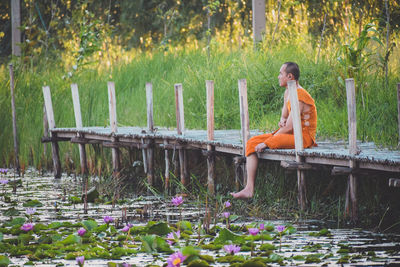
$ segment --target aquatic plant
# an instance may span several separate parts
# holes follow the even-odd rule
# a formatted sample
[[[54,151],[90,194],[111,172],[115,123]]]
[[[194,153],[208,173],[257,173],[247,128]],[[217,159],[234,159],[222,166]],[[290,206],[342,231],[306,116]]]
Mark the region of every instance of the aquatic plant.
[[[79,266],[80,267],[84,266],[85,257],[83,256],[78,256],[77,258],[76,256],[76,261]]]
[[[9,181],[6,179],[2,179],[1,181],[0,179],[0,184],[4,185],[8,183]]]
[[[251,254],[253,257],[253,253],[254,241],[255,237],[259,232],[260,230],[257,228],[249,228],[248,230],[249,234],[253,236],[253,237],[251,241]]]
[[[227,201],[225,203],[224,202],[225,208],[229,208],[231,205],[232,204],[228,201]]]
[[[179,206],[183,203],[183,199],[182,196],[180,196],[172,198],[172,204],[178,207]]]
[[[223,216],[225,217],[226,221],[226,228],[230,229],[229,228],[229,222],[230,212],[223,212]]]
[[[81,235],[81,237],[85,235],[86,231],[86,229],[84,228],[80,228],[77,232],[80,237]]]
[[[225,252],[227,252],[229,254],[233,255],[239,252],[241,248],[242,247],[232,244],[230,245],[225,245],[224,248]]]
[[[279,251],[281,251],[281,244],[282,238],[282,234],[285,229],[285,226],[283,225],[278,225],[280,226],[276,226],[276,230],[279,234],[280,244]]]
[[[179,230],[175,232],[170,232],[167,236],[167,240],[166,240],[169,245],[171,245],[175,244],[180,237],[181,235],[180,236],[180,232]]]
[[[171,254],[169,258],[167,260],[168,267],[180,267],[181,263],[186,259],[186,255],[185,257],[181,252],[177,252],[172,254]]]
[[[6,168],[0,168],[0,173],[5,174],[9,173],[8,172],[8,169]]]
[[[263,232],[265,228],[265,227],[264,223],[260,223],[259,228],[261,233],[261,237],[262,243],[263,244],[264,239]]]
[[[26,212],[29,216],[30,221],[32,224],[32,220],[33,214],[37,213],[36,212],[36,208],[32,207],[28,207],[26,210]]]

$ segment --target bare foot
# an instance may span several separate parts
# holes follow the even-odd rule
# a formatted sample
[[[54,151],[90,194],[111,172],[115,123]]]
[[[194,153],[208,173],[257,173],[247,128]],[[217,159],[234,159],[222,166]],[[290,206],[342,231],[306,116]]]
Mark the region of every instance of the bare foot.
[[[244,189],[240,191],[235,193],[231,193],[231,194],[234,198],[241,199],[245,199],[252,198],[253,196],[253,190],[249,189],[245,189],[247,188]]]

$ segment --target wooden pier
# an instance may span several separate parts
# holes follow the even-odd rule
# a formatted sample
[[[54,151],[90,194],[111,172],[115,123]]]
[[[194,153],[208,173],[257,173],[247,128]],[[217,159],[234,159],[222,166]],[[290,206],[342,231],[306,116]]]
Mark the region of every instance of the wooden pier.
[[[58,151],[58,141],[64,141],[79,144],[81,171],[87,173],[87,168],[85,148],[85,144],[99,144],[112,149],[112,159],[114,174],[117,175],[120,168],[120,148],[136,148],[142,150],[144,167],[149,185],[153,184],[154,174],[154,147],[165,149],[165,160],[166,164],[165,179],[168,187],[169,171],[169,150],[178,150],[181,182],[186,185],[188,177],[186,150],[191,149],[202,149],[207,158],[208,174],[208,189],[210,193],[214,193],[215,167],[215,152],[234,155],[236,170],[244,170],[245,161],[244,152],[246,142],[250,137],[262,133],[258,131],[250,131],[247,101],[247,89],[246,80],[238,80],[241,125],[241,129],[233,130],[214,130],[214,81],[206,81],[205,87],[207,94],[207,130],[191,130],[185,129],[184,120],[184,109],[182,93],[182,84],[175,84],[176,116],[177,128],[173,130],[154,126],[153,119],[153,104],[152,87],[151,83],[146,83],[147,127],[118,127],[117,121],[115,88],[113,82],[108,83],[110,126],[106,127],[83,127],[80,110],[78,87],[75,83],[71,85],[76,123],[76,128],[62,128],[56,127],[51,99],[50,87],[43,87],[45,107],[50,134],[42,139],[43,142],[51,142],[55,177],[59,178],[61,174],[61,166]],[[373,143],[361,143],[356,141],[356,133],[355,92],[353,79],[346,79],[348,112],[349,142],[334,142],[317,140],[318,147],[303,149],[300,114],[295,83],[289,82],[288,86],[292,108],[296,149],[280,149],[276,150],[268,149],[257,155],[261,159],[275,161],[280,161],[282,167],[297,170],[299,192],[298,197],[299,204],[302,209],[307,209],[307,200],[305,182],[306,171],[326,166],[332,167],[332,175],[348,175],[348,184],[346,192],[346,214],[356,221],[357,217],[357,179],[362,179],[362,173],[370,171],[378,171],[387,172],[391,186],[400,186],[400,183],[396,176],[400,173],[400,151],[395,151],[377,148]],[[246,172],[236,171],[236,180],[242,175],[246,181]]]

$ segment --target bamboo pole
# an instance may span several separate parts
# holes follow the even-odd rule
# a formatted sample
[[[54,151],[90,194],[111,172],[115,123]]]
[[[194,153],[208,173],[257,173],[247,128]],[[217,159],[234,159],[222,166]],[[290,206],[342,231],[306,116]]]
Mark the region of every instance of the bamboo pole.
[[[247,83],[246,79],[240,79],[242,80],[238,80],[239,100],[240,111],[241,131],[242,141],[243,145],[242,156],[245,157],[246,147],[247,142],[250,137],[249,124],[248,102],[247,95]],[[244,184],[248,183],[247,182],[247,174],[246,165],[245,161],[243,161],[242,166]],[[238,182],[239,177],[236,177],[236,184],[239,184],[239,180]]]
[[[147,114],[147,127],[149,132],[152,133],[154,132],[154,128],[153,109],[153,97],[152,84],[150,83],[146,83],[146,92]],[[147,180],[149,185],[153,185],[154,177],[154,151],[153,147],[154,141],[153,139],[149,139],[147,143],[152,145],[151,146],[151,147],[147,149],[148,161],[148,167]]]
[[[346,79],[346,91],[347,101],[348,117],[349,139],[349,153],[351,157],[358,154],[357,143],[356,145],[357,131],[356,111],[355,88],[354,79]],[[348,190],[346,194],[346,204],[345,211],[346,215],[350,215],[351,210],[351,219],[356,222],[357,218],[357,178],[354,173],[350,173],[348,180]],[[356,168],[356,161],[352,159],[349,162],[349,166],[352,170]]]
[[[79,93],[77,84],[73,83],[75,84],[71,84],[71,90],[73,101],[74,111],[76,126],[79,131],[83,127],[82,120],[80,104]],[[88,174],[87,173],[87,165],[86,154],[85,145],[80,143],[78,147],[79,149],[81,172],[84,175]],[[81,133],[77,132],[77,138],[82,137]]]
[[[42,87],[44,98],[46,110],[47,118],[51,135],[52,138],[56,138],[56,134],[51,132],[52,129],[55,129],[55,123],[53,110],[52,103],[50,88],[49,86],[45,86],[43,87]],[[61,165],[59,155],[59,147],[57,141],[52,141],[52,155],[54,174],[55,178],[61,178]]]
[[[116,142],[118,141],[115,135],[117,132],[117,124],[116,103],[115,86],[114,82],[108,82],[108,86],[109,108],[109,113],[110,121],[111,133],[112,137],[111,140],[112,142]],[[115,176],[118,173],[120,168],[119,163],[119,149],[113,146],[112,151],[112,158],[113,172]]]
[[[214,82],[210,80],[207,80],[206,83],[207,108],[207,137],[208,141],[214,141]],[[207,156],[208,178],[208,191],[211,195],[215,195],[215,156],[213,152],[215,151],[215,147],[211,145],[207,145],[207,151],[209,152]]]
[[[15,101],[14,88],[15,90],[13,65],[11,64],[9,65],[10,79],[11,100],[12,114],[13,127],[14,145],[14,150],[15,158],[14,167],[16,172],[20,177],[20,172],[19,151],[19,144],[18,140],[17,123]]]
[[[303,143],[302,129],[299,104],[298,98],[296,81],[293,80],[288,82],[289,95],[291,107],[291,112],[293,123],[293,127],[295,142],[296,162],[300,163],[304,160],[298,153],[304,150]],[[306,210],[306,201],[307,203],[306,195],[305,172],[299,169],[297,170],[298,186],[298,201],[300,206],[302,210]]]
[[[185,130],[184,121],[184,114],[183,97],[183,93],[182,84],[175,84],[175,95],[176,111],[177,133],[179,135],[184,135],[184,128]],[[186,179],[186,172],[187,168],[186,166],[187,162],[185,158],[185,154],[182,148],[178,150],[179,156],[180,171],[181,183],[185,186],[187,182]]]

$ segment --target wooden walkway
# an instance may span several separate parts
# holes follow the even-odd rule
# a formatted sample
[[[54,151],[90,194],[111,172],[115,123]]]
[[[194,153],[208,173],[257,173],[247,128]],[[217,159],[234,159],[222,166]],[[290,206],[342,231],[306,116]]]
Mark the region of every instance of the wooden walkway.
[[[209,193],[214,194],[215,166],[215,152],[230,154],[235,156],[234,161],[237,182],[241,174],[246,181],[246,173],[244,152],[246,142],[250,137],[262,133],[255,131],[250,131],[247,98],[247,84],[245,79],[238,81],[241,129],[235,130],[214,130],[214,81],[206,81],[207,105],[207,130],[186,130],[184,124],[184,109],[182,93],[182,84],[175,84],[176,129],[155,128],[153,121],[153,98],[152,87],[151,83],[146,83],[147,127],[118,127],[117,122],[115,89],[113,81],[108,83],[110,127],[83,127],[79,99],[78,86],[72,83],[71,87],[76,125],[76,128],[57,128],[55,123],[50,91],[48,85],[43,88],[46,115],[43,119],[48,123],[49,135],[45,134],[42,142],[51,142],[55,177],[61,177],[61,168],[58,145],[58,141],[68,141],[79,145],[80,163],[82,174],[87,172],[85,145],[97,143],[110,148],[112,152],[112,160],[114,175],[118,175],[120,168],[119,149],[123,147],[142,149],[144,167],[149,184],[153,184],[154,174],[154,147],[165,149],[165,180],[168,187],[169,173],[169,160],[168,151],[172,149],[178,150],[181,183],[185,185],[188,175],[186,150],[191,149],[202,149],[207,159],[208,174],[207,181]],[[325,166],[332,167],[332,174],[348,175],[346,198],[345,214],[349,215],[353,220],[357,220],[357,180],[361,181],[362,174],[368,171],[382,171],[397,176],[400,171],[400,151],[394,151],[376,148],[373,143],[361,143],[356,141],[356,113],[355,88],[353,79],[347,79],[346,84],[348,115],[349,138],[348,142],[317,141],[318,147],[303,149],[303,143],[300,114],[298,103],[297,88],[294,81],[288,82],[289,95],[292,108],[293,126],[295,141],[295,149],[266,150],[258,155],[261,159],[276,161],[280,161],[282,167],[296,170],[298,179],[298,201],[301,209],[306,209],[307,205],[305,171]],[[389,181],[389,185],[400,186],[400,179],[394,178]],[[397,91],[400,92],[400,84]]]

